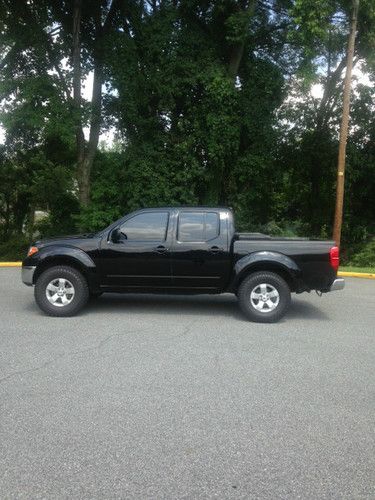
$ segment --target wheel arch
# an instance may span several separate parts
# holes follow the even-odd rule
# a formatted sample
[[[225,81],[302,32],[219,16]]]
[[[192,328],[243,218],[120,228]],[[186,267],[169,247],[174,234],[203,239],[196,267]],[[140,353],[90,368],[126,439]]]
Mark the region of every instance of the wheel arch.
[[[260,271],[267,271],[276,273],[286,281],[292,292],[299,291],[301,287],[300,279],[301,271],[297,264],[288,256],[274,252],[257,252],[248,255],[236,262],[234,269],[234,276],[232,280],[232,290],[236,293],[243,280],[251,274]]]
[[[75,252],[70,252],[68,248],[67,251],[57,254],[46,253],[45,255],[41,255],[41,259],[38,263],[33,278],[33,284],[35,284],[40,275],[46,270],[54,266],[63,265],[69,266],[80,272],[85,278],[90,288],[95,284],[96,270],[96,266],[90,257],[82,251],[74,248]]]

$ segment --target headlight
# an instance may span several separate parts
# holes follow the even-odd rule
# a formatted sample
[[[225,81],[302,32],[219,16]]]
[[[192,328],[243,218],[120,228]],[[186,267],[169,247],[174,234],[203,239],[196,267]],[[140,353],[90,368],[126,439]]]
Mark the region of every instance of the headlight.
[[[28,257],[32,256],[33,255],[39,251],[39,249],[35,246],[31,246],[28,251],[27,256]]]

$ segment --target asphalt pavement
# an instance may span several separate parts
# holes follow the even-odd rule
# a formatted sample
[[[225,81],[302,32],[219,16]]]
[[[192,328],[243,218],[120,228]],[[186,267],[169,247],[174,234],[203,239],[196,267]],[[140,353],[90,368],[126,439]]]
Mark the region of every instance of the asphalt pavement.
[[[21,284],[20,269],[2,268],[0,274],[0,499],[228,499],[305,499],[375,499],[375,280],[347,279],[346,290],[319,297],[314,293],[294,296],[290,312],[280,323],[271,325],[252,324],[244,319],[233,296],[165,296],[108,294],[93,302],[77,317],[62,319],[45,317],[34,304],[33,290]]]

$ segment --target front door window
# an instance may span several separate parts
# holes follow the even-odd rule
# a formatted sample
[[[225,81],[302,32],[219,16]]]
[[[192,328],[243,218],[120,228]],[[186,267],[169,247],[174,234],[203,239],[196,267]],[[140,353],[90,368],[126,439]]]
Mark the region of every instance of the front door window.
[[[168,220],[168,212],[149,212],[136,215],[124,222],[121,227],[121,231],[126,237],[128,241],[156,241],[160,242],[165,241],[167,232]]]

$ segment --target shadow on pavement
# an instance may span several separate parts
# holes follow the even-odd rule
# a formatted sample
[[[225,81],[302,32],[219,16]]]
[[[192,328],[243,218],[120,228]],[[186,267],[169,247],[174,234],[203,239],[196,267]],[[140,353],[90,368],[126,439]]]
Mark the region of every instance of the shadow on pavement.
[[[289,311],[285,317],[285,320],[296,319],[306,319],[322,321],[328,321],[331,319],[325,313],[322,309],[316,306],[310,302],[299,299],[293,299],[292,295],[292,303]]]
[[[91,300],[86,309],[87,313],[93,311],[97,312],[116,313],[123,313],[173,315],[179,314],[199,316],[201,314],[212,316],[234,317],[240,320],[246,321],[239,309],[236,297],[230,294],[218,296],[202,295],[177,295],[131,294],[116,294],[108,293],[97,299]]]
[[[161,315],[174,315],[179,314],[199,316],[201,314],[208,316],[232,317],[238,320],[248,322],[240,310],[236,297],[230,294],[214,296],[210,295],[197,295],[193,296],[179,295],[122,294],[116,294],[108,293],[97,299],[91,300],[83,312],[83,314],[89,314],[92,312],[118,313],[153,314],[158,313]],[[293,297],[290,309],[283,321],[294,319],[321,320],[329,320],[329,317],[318,307],[309,302]]]

